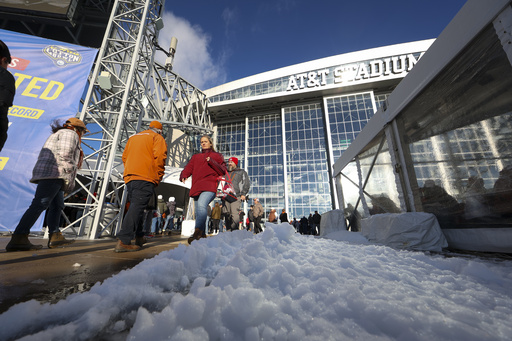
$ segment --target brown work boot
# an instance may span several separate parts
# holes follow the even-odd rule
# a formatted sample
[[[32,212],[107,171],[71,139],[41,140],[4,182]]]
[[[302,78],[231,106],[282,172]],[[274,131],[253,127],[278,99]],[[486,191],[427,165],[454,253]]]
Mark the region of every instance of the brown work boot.
[[[120,240],[118,240],[114,250],[116,253],[125,252],[130,252],[137,251],[141,250],[141,247],[137,245],[125,244]]]
[[[196,228],[193,235],[192,236],[187,239],[189,240],[187,240],[190,245],[193,240],[199,240],[199,239],[203,237],[203,232],[200,229]]]
[[[143,244],[147,243],[147,239],[143,236],[139,237],[136,237],[135,241],[135,245],[142,247],[143,245]]]
[[[49,235],[48,248],[54,248],[65,245],[71,244],[75,242],[75,240],[69,240],[64,237],[61,232],[58,232],[54,233],[50,233]]]
[[[43,245],[35,245],[31,243],[28,239],[28,234],[13,234],[10,241],[6,246],[6,250],[7,252],[16,251],[25,251],[38,250],[42,249]]]

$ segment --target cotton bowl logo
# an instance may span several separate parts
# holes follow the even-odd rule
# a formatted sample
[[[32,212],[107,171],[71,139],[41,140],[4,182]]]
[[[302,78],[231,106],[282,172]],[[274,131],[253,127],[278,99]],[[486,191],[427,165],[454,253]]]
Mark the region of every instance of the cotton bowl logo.
[[[62,46],[52,45],[48,45],[43,50],[44,54],[48,56],[49,58],[53,60],[54,64],[59,67],[65,67],[69,64],[77,64],[81,62],[82,56],[76,50],[70,49]]]

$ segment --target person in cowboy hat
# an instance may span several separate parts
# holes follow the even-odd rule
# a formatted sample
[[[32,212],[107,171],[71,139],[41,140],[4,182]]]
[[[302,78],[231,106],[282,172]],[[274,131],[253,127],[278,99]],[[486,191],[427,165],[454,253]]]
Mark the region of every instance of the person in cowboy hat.
[[[72,191],[75,185],[75,179],[77,172],[81,167],[83,159],[83,152],[81,148],[81,137],[88,131],[83,121],[77,118],[73,117],[66,120],[64,124],[54,121],[51,126],[52,133],[43,146],[33,170],[33,175],[29,182],[37,184],[35,195],[31,204],[22,217],[14,231],[10,241],[6,247],[6,251],[26,251],[42,249],[42,245],[34,245],[28,239],[30,230],[41,214],[48,209],[46,219],[48,226],[49,236],[48,247],[52,248],[72,243],[75,241],[65,239],[59,229],[61,212],[64,207],[64,194]]]

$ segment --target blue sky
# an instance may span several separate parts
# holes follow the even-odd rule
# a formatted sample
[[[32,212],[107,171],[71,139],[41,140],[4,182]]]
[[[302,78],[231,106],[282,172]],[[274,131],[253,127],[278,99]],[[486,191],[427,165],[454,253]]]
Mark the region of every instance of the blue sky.
[[[214,1],[167,1],[165,5],[164,28],[160,34],[159,43],[163,48],[168,48],[172,35],[179,39],[174,65],[174,71],[193,84],[204,90],[231,81],[294,64],[354,51],[406,42],[435,38],[439,35],[464,4],[466,0],[365,0],[351,1],[271,0],[249,1],[224,0]],[[158,59],[165,59],[162,52]]]

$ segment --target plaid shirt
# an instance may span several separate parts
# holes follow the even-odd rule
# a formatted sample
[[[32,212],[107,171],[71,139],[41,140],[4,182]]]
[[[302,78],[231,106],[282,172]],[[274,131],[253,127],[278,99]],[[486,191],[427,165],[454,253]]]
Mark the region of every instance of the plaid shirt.
[[[81,164],[81,153],[80,140],[78,135],[75,131],[68,129],[60,129],[49,137],[41,150],[34,168],[32,178],[29,182],[36,183],[40,180],[47,179],[64,179],[63,191],[70,192],[74,187],[76,174],[78,169],[78,165]]]

